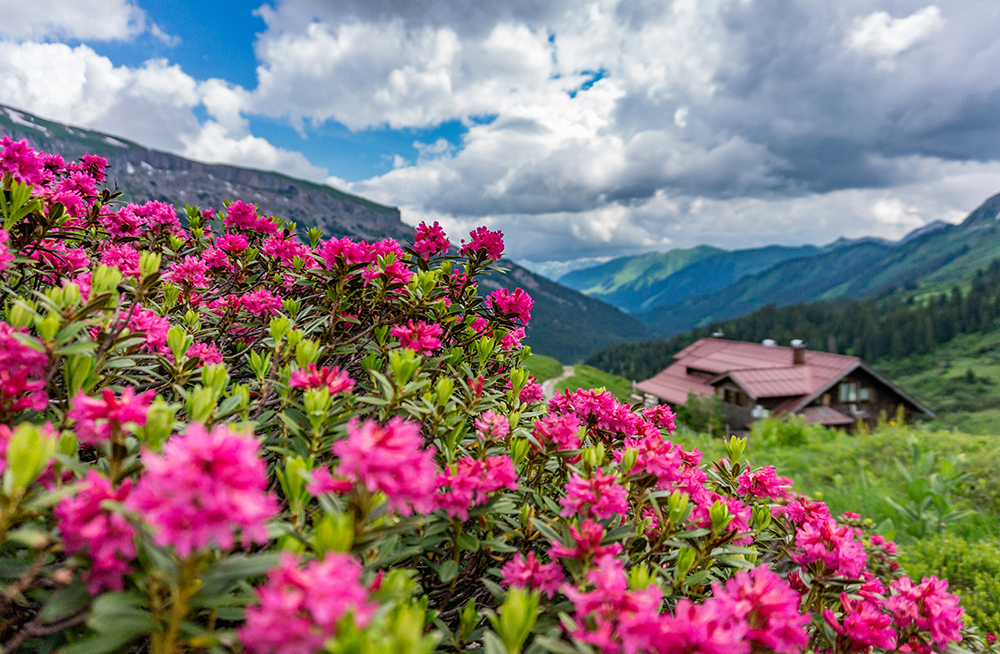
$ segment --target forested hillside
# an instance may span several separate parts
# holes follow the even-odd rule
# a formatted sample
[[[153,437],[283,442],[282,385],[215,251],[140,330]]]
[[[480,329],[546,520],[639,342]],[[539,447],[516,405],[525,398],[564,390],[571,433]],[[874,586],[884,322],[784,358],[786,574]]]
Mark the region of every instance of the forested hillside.
[[[962,333],[981,333],[1000,328],[1000,260],[995,260],[986,268],[975,273],[964,289],[958,286],[942,293],[905,294],[901,292],[882,299],[843,299],[803,303],[782,307],[771,304],[741,317],[717,322],[671,338],[642,343],[625,343],[598,352],[587,359],[588,364],[627,378],[638,380],[651,377],[671,363],[672,355],[695,340],[721,331],[727,339],[759,342],[767,337],[785,344],[795,337],[804,340],[810,349],[832,350],[857,356],[870,363],[885,359],[897,360],[913,355],[925,355]]]

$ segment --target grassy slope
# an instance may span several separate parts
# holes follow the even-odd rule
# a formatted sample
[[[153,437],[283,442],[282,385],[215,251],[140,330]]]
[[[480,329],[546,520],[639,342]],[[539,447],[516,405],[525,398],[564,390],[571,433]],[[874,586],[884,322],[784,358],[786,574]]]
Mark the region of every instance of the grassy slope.
[[[569,272],[558,280],[560,283],[590,295],[609,295],[622,288],[637,289],[666,278],[687,266],[706,257],[724,251],[718,248],[703,245],[687,249],[675,249],[664,252],[652,252],[637,256],[617,258],[595,267]]]
[[[542,355],[533,354],[528,357],[523,366],[540,382],[559,376],[563,373],[563,367],[561,363],[554,358]]]
[[[603,387],[610,391],[619,400],[625,402],[630,401],[629,396],[633,393],[630,381],[610,374],[593,367],[584,365],[577,365],[574,369],[574,375],[559,382],[556,386],[556,391],[560,392],[565,389],[576,390],[580,388],[589,389]]]

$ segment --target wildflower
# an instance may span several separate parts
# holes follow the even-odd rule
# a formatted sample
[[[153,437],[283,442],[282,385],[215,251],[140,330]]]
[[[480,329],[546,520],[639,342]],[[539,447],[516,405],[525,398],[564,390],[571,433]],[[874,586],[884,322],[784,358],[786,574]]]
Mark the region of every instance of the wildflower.
[[[400,347],[408,348],[421,355],[430,355],[442,347],[442,342],[439,337],[443,334],[442,328],[437,323],[427,324],[421,320],[414,322],[411,318],[406,324],[393,327],[390,332],[392,336],[397,337],[400,341]]]
[[[570,536],[574,545],[571,547],[558,542],[554,543],[550,550],[550,556],[554,558],[573,558],[581,561],[610,554],[616,555],[621,553],[622,547],[620,543],[613,543],[605,546],[599,545],[604,536],[603,527],[588,517],[580,525],[579,529],[574,525],[570,525]]]
[[[802,565],[820,561],[837,576],[857,577],[868,561],[862,543],[854,539],[855,533],[847,526],[839,527],[832,519],[808,521],[796,532],[796,551],[791,555],[793,560]]]
[[[549,414],[537,421],[533,428],[533,436],[544,449],[550,443],[554,444],[557,449],[578,449],[583,445],[577,433],[579,426],[579,419],[574,415],[564,416]]]
[[[442,252],[446,252],[450,246],[450,242],[446,236],[442,228],[436,220],[432,226],[427,226],[426,222],[421,222],[415,231],[413,250],[426,259],[430,256]]]
[[[279,314],[282,308],[282,299],[264,288],[259,288],[254,291],[243,295],[240,299],[242,306],[250,313],[259,316],[275,316]]]
[[[322,259],[327,270],[333,270],[337,265],[338,258],[342,258],[349,265],[372,262],[375,257],[374,252],[369,244],[364,242],[357,243],[346,237],[341,239],[331,239],[323,243],[318,247],[317,252]]]
[[[201,260],[209,269],[219,269],[230,270],[232,266],[229,260],[229,255],[223,250],[217,247],[207,247],[201,254]]]
[[[317,496],[329,493],[348,493],[354,485],[348,480],[334,478],[326,466],[320,466],[311,471],[314,481],[306,485],[306,490],[312,495]]]
[[[232,255],[238,255],[245,251],[249,246],[248,240],[242,234],[228,233],[216,240],[216,247]]]
[[[229,204],[226,215],[223,219],[224,226],[229,229],[243,230],[265,234],[274,234],[278,231],[277,226],[272,219],[258,215],[256,207],[240,200]]]
[[[352,390],[355,384],[346,371],[341,371],[336,365],[332,368],[325,366],[318,369],[315,363],[310,363],[306,369],[299,369],[292,372],[289,381],[289,387],[294,388],[315,388],[326,387],[331,395]]]
[[[830,609],[823,610],[822,615],[827,624],[842,638],[846,637],[851,649],[858,652],[868,652],[873,647],[888,651],[896,650],[897,640],[897,633],[892,627],[892,619],[890,615],[882,611],[880,605],[865,601],[858,602],[850,600],[847,595],[842,593],[840,597],[841,606],[843,610],[843,625],[838,621],[835,613]]]
[[[522,340],[526,337],[526,333],[523,327],[518,327],[507,332],[501,339],[499,344],[501,349],[512,350],[520,349]]]
[[[117,267],[123,275],[137,277],[140,275],[139,269],[140,253],[134,248],[128,245],[117,245],[107,244],[102,250],[102,256],[101,263],[105,265]]]
[[[143,351],[167,353],[167,335],[170,325],[166,318],[158,316],[153,309],[142,309],[140,305],[135,304],[126,328],[132,333],[144,334],[145,342],[142,347]]]
[[[557,561],[544,564],[536,558],[534,551],[529,551],[526,557],[520,553],[516,554],[514,558],[506,563],[502,570],[503,579],[501,583],[518,588],[526,588],[537,590],[551,599],[564,581],[564,576],[562,568]]]
[[[208,281],[206,274],[208,267],[206,263],[196,256],[187,255],[182,263],[174,263],[164,276],[164,280],[174,283],[191,287],[197,287],[202,288],[208,286]]]
[[[147,219],[139,206],[131,203],[113,213],[102,214],[99,219],[102,226],[112,237],[121,238],[135,238],[140,236],[143,228],[147,223]]]
[[[45,379],[41,379],[49,362],[48,357],[45,353],[24,343],[14,335],[19,333],[26,334],[26,328],[17,329],[0,320],[0,407],[3,411],[15,414],[28,409],[39,411],[45,408],[48,402]],[[26,337],[30,340],[36,342],[34,338]]]
[[[7,231],[0,228],[0,272],[6,270],[15,259],[15,257],[11,252],[8,244],[10,239],[9,234]]]
[[[668,405],[662,404],[657,406],[648,407],[643,410],[643,415],[649,420],[659,429],[664,429],[671,435],[675,429],[675,421],[676,417],[674,413]]]
[[[590,478],[585,479],[581,475],[574,473],[565,487],[566,494],[559,502],[564,508],[560,515],[570,517],[574,515],[593,516],[599,519],[605,519],[628,512],[627,492],[625,488],[618,484],[615,476],[596,468]]]
[[[719,602],[710,599],[701,604],[695,604],[684,598],[677,601],[673,615],[668,614],[662,617],[652,650],[662,653],[745,654],[751,649],[746,635],[748,628],[746,621],[733,618]]]
[[[16,181],[31,185],[43,183],[44,178],[43,158],[31,148],[25,138],[15,142],[11,140],[8,136],[4,136],[0,142],[0,179],[9,175]]]
[[[302,261],[307,262],[313,261],[311,255],[312,251],[309,247],[297,241],[294,237],[290,238],[282,234],[269,237],[265,240],[262,247],[261,252],[266,255],[273,257],[281,261],[285,266],[292,266],[294,258],[298,256]]]
[[[91,398],[81,391],[73,400],[73,406],[67,413],[67,417],[77,421],[76,432],[79,441],[86,444],[95,445],[110,439],[116,434],[122,434],[124,425],[131,423],[139,427],[145,426],[149,406],[155,394],[152,389],[136,395],[134,387],[126,387],[118,399],[110,388],[103,389],[100,398]]]
[[[752,473],[749,464],[739,479],[737,492],[741,495],[749,494],[759,498],[784,497],[787,493],[787,488],[791,487],[792,481],[786,477],[778,477],[774,466],[766,465],[760,470]]]
[[[722,586],[717,583],[713,583],[713,595],[721,610],[747,622],[749,629],[746,636],[755,651],[771,651],[781,654],[793,654],[803,649],[808,643],[808,635],[805,629],[810,620],[809,614],[804,615],[799,612],[801,598],[788,584],[764,564],[754,570],[738,572]]]
[[[277,500],[267,492],[266,466],[258,454],[259,445],[252,434],[233,431],[226,425],[219,425],[210,432],[198,423],[191,423],[183,436],[175,436],[165,443],[162,456],[149,451],[142,452],[145,470],[128,502],[130,508],[139,512],[155,531],[154,540],[162,546],[173,545],[181,558],[214,543],[224,551],[234,546],[233,529],[240,529],[244,548],[251,542],[267,543],[265,521],[277,513]]]
[[[245,648],[252,654],[312,654],[323,649],[324,643],[335,635],[338,622],[349,613],[355,626],[362,629],[368,624],[378,607],[370,601],[368,591],[361,583],[362,567],[351,555],[331,552],[321,561],[310,561],[302,570],[298,555],[283,553],[278,567],[269,571],[266,585],[257,589],[258,604],[247,608],[245,624],[238,633]]]
[[[216,346],[212,344],[200,342],[195,342],[186,350],[185,357],[190,359],[199,358],[202,365],[218,364],[223,362],[223,356]]]
[[[529,376],[528,381],[522,389],[519,394],[518,400],[523,404],[532,404],[540,402],[544,396],[541,384],[539,384],[534,376]]]
[[[886,606],[892,613],[898,626],[905,627],[912,623],[921,629],[930,632],[933,640],[941,650],[945,649],[949,642],[961,642],[964,610],[960,605],[960,597],[948,593],[948,580],[938,580],[935,575],[924,577],[919,585],[915,585],[910,578],[906,577],[892,581],[890,585],[895,593],[886,600]]]
[[[371,420],[359,425],[356,418],[348,422],[348,438],[334,443],[333,451],[340,459],[336,474],[362,485],[370,492],[383,492],[390,507],[406,517],[414,512],[428,513],[435,508],[435,499],[437,472],[434,460],[434,449],[421,449],[423,440],[419,432],[419,425],[394,417],[384,427]]]
[[[446,510],[450,517],[459,517],[463,520],[467,520],[470,507],[487,502],[489,493],[505,488],[517,490],[517,472],[509,456],[501,455],[488,458],[482,461],[468,457],[459,460],[444,472],[438,475],[437,486],[450,489],[437,496],[438,505]]]
[[[532,317],[530,312],[534,305],[533,299],[522,289],[518,287],[512,294],[507,288],[499,288],[491,293],[484,302],[497,313],[506,316],[512,316],[526,326]]]
[[[134,541],[135,531],[122,514],[112,510],[101,504],[106,500],[122,503],[127,500],[132,487],[130,479],[125,479],[119,488],[114,489],[110,481],[95,470],[88,470],[83,487],[75,496],[62,499],[54,511],[65,540],[66,553],[74,554],[82,550],[88,554],[93,564],[85,576],[88,592],[95,596],[104,590],[121,591],[124,587],[123,576],[132,570],[127,562],[135,558],[136,550]]]
[[[496,413],[492,410],[487,410],[475,420],[474,425],[477,430],[477,436],[480,441],[494,441],[502,439],[508,435],[510,431],[510,427],[508,419],[504,415]]]
[[[467,244],[462,239],[462,246],[459,251],[461,255],[465,256],[473,252],[484,251],[488,257],[495,260],[499,260],[502,256],[504,248],[503,235],[501,231],[490,231],[484,225],[470,232],[471,241]]]

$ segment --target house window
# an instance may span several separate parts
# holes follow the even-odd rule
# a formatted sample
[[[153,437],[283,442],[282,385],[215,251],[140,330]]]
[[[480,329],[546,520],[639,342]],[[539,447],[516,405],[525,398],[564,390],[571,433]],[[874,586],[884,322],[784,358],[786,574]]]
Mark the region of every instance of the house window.
[[[859,389],[858,400],[862,402],[866,402],[870,400],[870,393],[871,389],[863,387]]]
[[[845,382],[840,384],[839,389],[839,402],[854,402],[858,401],[858,384],[854,382]]]

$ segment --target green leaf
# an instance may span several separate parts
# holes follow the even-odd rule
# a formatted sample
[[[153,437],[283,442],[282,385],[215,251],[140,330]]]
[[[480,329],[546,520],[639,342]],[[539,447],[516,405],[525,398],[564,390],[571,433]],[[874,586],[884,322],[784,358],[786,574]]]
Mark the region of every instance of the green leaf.
[[[209,606],[216,602],[223,600],[237,583],[243,580],[264,576],[270,569],[277,567],[281,555],[275,551],[267,554],[229,556],[210,568],[201,578],[202,584],[198,591],[191,599],[192,606]]]
[[[439,572],[439,577],[443,583],[449,583],[457,577],[459,570],[459,566],[457,562],[453,560],[447,560],[440,565]]]

